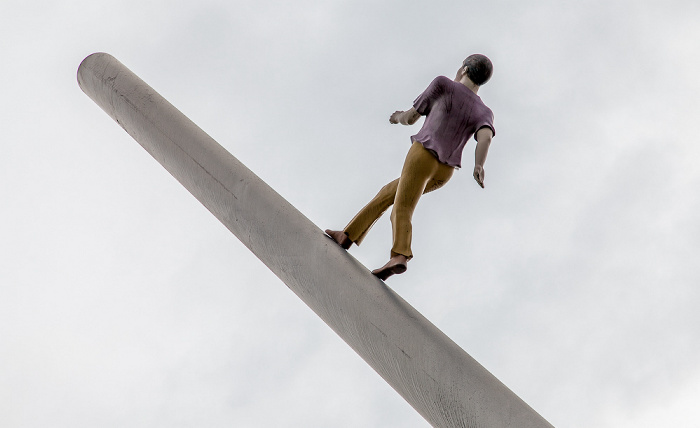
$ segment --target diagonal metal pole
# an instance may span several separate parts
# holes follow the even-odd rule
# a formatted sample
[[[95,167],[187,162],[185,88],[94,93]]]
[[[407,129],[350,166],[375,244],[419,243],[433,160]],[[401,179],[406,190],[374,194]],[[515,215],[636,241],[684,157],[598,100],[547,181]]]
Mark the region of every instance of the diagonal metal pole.
[[[432,425],[438,427],[501,427],[536,428],[552,426],[475,360],[355,259],[325,236],[321,230],[227,151],[116,59],[106,53],[97,53],[85,58],[78,70],[78,82],[82,90],[152,155],[329,326]]]

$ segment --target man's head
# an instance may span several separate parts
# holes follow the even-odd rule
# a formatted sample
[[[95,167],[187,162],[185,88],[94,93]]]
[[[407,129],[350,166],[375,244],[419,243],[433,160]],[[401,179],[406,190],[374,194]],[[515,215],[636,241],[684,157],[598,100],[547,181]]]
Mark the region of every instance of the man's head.
[[[481,54],[474,54],[469,56],[464,60],[462,69],[464,73],[473,83],[479,86],[483,85],[491,78],[493,71],[493,66],[489,58]]]

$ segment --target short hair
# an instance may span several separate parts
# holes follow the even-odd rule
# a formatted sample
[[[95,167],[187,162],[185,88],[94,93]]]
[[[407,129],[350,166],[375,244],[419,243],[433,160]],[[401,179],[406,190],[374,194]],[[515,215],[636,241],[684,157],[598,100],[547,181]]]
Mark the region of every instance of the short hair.
[[[467,67],[466,75],[471,81],[480,86],[486,83],[491,77],[493,73],[493,65],[489,58],[481,54],[472,54],[465,59],[463,63],[463,67]]]

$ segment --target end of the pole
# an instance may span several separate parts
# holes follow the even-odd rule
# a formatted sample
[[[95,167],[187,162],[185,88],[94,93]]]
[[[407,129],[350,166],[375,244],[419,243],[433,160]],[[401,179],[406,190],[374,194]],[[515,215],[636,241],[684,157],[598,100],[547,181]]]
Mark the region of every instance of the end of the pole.
[[[117,61],[114,57],[109,54],[102,52],[97,52],[87,56],[80,64],[77,71],[77,81],[80,88],[87,93],[85,84],[86,84],[88,75],[90,74],[94,76],[97,69],[97,65],[101,63],[104,64],[110,61]]]

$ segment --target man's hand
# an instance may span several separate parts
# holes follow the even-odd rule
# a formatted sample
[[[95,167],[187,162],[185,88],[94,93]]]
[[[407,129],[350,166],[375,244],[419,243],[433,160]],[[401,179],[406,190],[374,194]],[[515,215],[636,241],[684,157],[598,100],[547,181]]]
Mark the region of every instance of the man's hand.
[[[484,169],[481,165],[476,165],[473,174],[474,178],[480,186],[480,187],[484,188],[484,184],[485,174]]]
[[[390,116],[389,120],[391,124],[398,124],[400,120],[401,116],[405,112],[401,111],[396,111]]]
[[[411,125],[415,123],[419,119],[421,115],[413,107],[407,111],[397,111],[392,114],[389,119],[390,123],[395,124],[399,123],[405,125]]]

